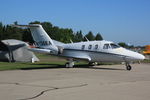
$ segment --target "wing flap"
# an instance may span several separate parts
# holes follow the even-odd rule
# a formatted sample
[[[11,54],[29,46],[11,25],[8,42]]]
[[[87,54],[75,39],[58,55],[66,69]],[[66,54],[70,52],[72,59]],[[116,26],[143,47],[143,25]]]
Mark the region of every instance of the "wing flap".
[[[82,60],[91,61],[91,58],[89,56],[85,55],[74,55],[69,58],[72,58]]]

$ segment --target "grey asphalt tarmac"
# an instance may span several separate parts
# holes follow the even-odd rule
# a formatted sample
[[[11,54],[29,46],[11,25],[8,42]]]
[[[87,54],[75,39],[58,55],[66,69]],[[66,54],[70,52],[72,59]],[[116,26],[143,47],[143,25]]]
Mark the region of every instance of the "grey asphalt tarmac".
[[[71,68],[57,68],[39,69],[35,69],[7,71],[0,71],[0,100],[149,100],[150,98],[150,64],[133,64],[133,70],[130,71],[126,71],[124,65],[108,65],[96,66],[92,68],[81,67]]]

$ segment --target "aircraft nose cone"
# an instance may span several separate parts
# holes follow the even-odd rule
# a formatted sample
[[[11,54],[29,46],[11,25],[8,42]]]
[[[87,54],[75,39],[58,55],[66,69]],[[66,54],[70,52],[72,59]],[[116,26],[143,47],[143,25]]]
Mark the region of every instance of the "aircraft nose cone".
[[[141,60],[144,60],[145,58],[145,56],[143,55],[141,55]]]
[[[128,55],[131,57],[127,58],[126,59],[126,60],[131,61],[141,61],[145,59],[145,56],[137,52],[129,51],[131,50],[127,50],[125,51],[127,56]]]
[[[141,54],[138,54],[137,59],[140,60],[144,60],[145,58],[145,56]]]

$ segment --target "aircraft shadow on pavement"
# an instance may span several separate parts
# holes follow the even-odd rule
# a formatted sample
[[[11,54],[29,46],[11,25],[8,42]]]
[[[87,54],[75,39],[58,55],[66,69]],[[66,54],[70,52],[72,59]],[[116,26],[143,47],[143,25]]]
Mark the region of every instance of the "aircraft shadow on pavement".
[[[85,64],[83,65],[75,65],[74,68],[83,68],[94,69],[107,70],[123,70],[125,69],[113,68],[108,68],[100,67],[101,65],[98,65],[99,67],[95,66],[90,66]]]
[[[43,67],[29,67],[29,68],[21,68],[21,70],[38,70],[38,69],[60,69],[60,68],[66,68],[65,65],[59,65],[59,64],[35,64],[35,65],[43,65]],[[99,69],[99,70],[125,70],[125,69],[120,69],[120,68],[103,68],[103,67],[97,67],[97,66],[89,66],[88,64],[83,64],[83,65],[74,65],[74,67],[73,68],[87,68],[87,69],[95,69],[98,70]],[[50,65],[50,66],[47,66],[47,65]],[[46,65],[46,66],[45,65]]]
[[[33,64],[36,65],[44,65],[41,67],[31,67],[25,68],[21,68],[21,70],[32,70],[45,69],[54,69],[65,68],[65,66],[57,64]],[[49,66],[48,67],[48,65],[49,65]]]

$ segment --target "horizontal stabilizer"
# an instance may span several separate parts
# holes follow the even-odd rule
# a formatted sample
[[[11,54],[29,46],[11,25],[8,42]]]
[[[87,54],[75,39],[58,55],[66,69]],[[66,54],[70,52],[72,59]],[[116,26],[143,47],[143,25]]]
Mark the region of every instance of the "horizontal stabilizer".
[[[10,26],[15,27],[29,27],[27,28],[32,27],[39,27],[39,24],[35,24],[23,25],[16,25],[13,24]]]

